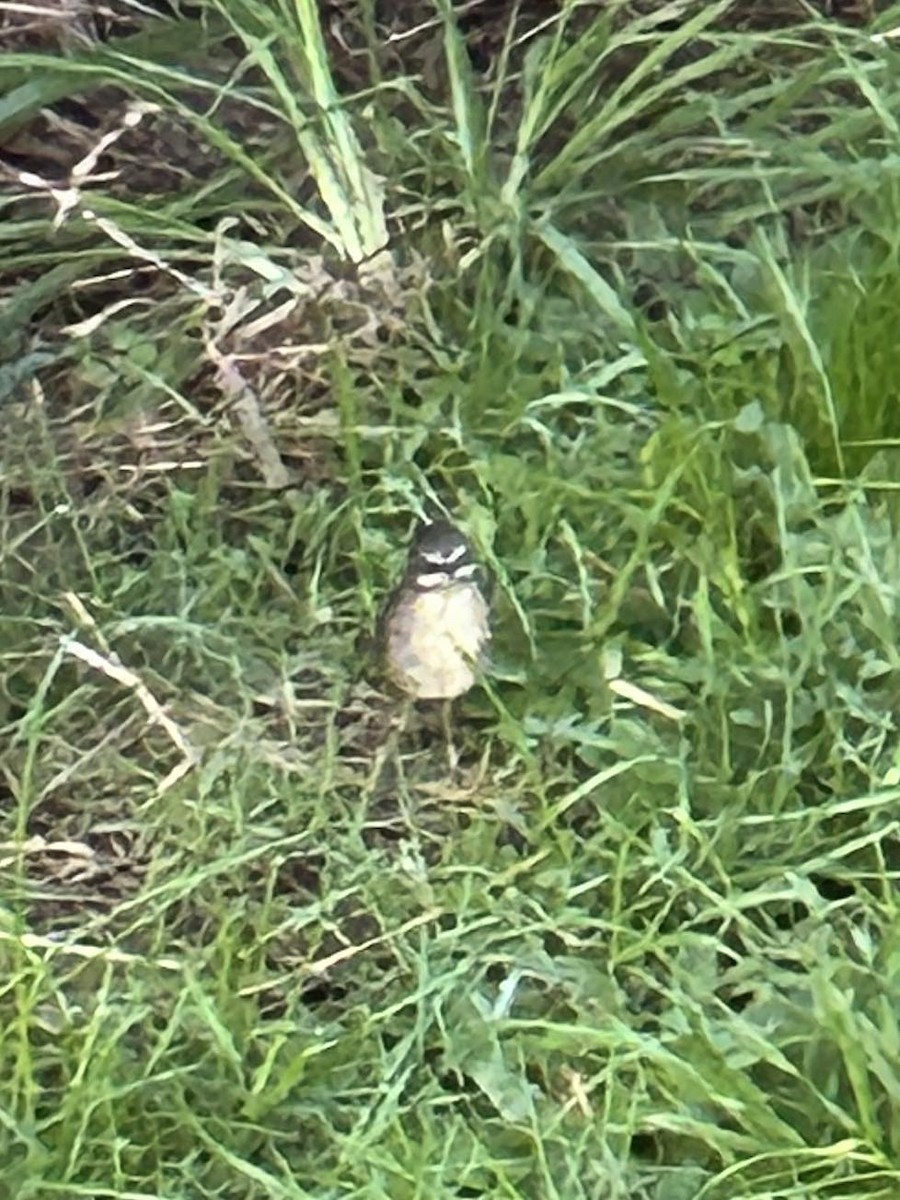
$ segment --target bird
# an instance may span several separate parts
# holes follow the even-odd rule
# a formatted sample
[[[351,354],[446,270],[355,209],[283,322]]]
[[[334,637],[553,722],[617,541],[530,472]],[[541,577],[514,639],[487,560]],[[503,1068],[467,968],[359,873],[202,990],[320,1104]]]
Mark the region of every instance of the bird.
[[[381,640],[388,679],[412,701],[444,701],[444,719],[452,770],[457,759],[450,734],[450,708],[452,701],[472,689],[484,664],[491,637],[490,608],[483,571],[467,538],[453,522],[442,519],[422,521],[412,540],[403,577],[383,610]]]

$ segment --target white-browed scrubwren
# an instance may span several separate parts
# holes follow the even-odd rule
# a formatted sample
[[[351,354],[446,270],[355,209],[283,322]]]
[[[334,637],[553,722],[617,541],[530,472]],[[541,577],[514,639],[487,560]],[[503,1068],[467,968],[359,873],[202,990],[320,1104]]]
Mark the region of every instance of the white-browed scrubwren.
[[[469,542],[452,523],[445,521],[422,523],[411,545],[406,572],[384,613],[382,633],[383,652],[389,677],[409,697],[422,700],[452,700],[469,690],[475,682],[490,639],[489,605],[483,589],[482,573]]]

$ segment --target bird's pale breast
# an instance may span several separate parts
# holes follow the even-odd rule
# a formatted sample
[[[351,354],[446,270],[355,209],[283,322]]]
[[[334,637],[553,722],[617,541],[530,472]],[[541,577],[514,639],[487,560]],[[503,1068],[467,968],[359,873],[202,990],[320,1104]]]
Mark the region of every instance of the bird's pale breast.
[[[387,632],[387,655],[396,683],[411,695],[423,699],[450,699],[460,695],[472,687],[476,679],[475,670],[489,638],[488,610],[486,602],[477,586],[468,582],[434,590],[414,593],[400,602],[392,615]]]

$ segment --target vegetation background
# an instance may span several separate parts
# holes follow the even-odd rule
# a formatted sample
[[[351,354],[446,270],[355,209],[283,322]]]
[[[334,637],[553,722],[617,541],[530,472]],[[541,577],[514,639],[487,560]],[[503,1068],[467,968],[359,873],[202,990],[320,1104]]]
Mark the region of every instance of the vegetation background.
[[[898,753],[900,404],[900,5],[792,0],[489,0],[112,2],[0,3],[0,1097],[0,1197],[134,1200],[494,1197],[689,1200],[884,1198],[900,1196],[900,757]],[[409,527],[430,498],[458,513],[497,577],[495,673],[455,715],[464,772],[447,779],[443,744],[426,719],[404,730],[360,648],[401,565]]]

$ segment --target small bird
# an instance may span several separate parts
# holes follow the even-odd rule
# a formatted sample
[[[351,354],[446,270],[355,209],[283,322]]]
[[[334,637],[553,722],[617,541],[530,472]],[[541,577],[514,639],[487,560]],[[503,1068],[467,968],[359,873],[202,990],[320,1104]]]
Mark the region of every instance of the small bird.
[[[474,685],[490,639],[490,608],[482,586],[481,571],[469,542],[453,524],[445,520],[422,523],[413,539],[404,577],[388,604],[383,619],[383,646],[388,673],[393,682],[412,699],[449,701],[467,692]]]

